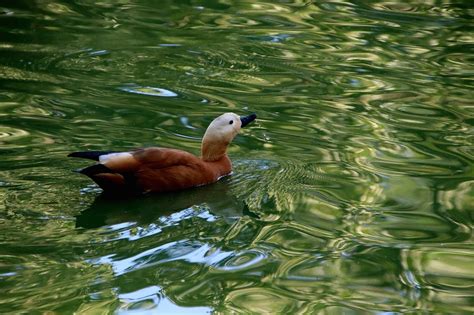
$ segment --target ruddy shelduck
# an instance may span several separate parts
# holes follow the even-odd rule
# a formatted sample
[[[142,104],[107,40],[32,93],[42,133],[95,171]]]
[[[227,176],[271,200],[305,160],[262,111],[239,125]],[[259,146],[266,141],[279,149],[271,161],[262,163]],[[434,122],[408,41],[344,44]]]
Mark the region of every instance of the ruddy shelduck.
[[[98,163],[80,170],[78,172],[88,176],[103,189],[105,193],[120,194],[132,194],[154,192],[170,192],[213,183],[232,172],[232,164],[227,154],[227,148],[240,129],[256,119],[256,114],[240,117],[233,113],[225,113],[213,120],[207,129],[202,140],[201,151],[201,156],[199,157],[185,151],[170,148],[152,147],[137,149],[125,152],[107,151],[88,151],[71,153],[67,156],[96,160]]]

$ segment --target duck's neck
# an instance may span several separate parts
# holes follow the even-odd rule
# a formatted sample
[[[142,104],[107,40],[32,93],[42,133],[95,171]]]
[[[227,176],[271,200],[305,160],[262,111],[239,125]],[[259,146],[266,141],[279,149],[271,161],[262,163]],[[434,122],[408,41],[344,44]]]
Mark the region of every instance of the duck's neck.
[[[201,151],[201,160],[208,162],[212,162],[217,161],[225,157],[227,152],[227,147],[229,143],[228,141],[224,141],[221,139],[215,139],[208,137],[204,137],[202,142]]]

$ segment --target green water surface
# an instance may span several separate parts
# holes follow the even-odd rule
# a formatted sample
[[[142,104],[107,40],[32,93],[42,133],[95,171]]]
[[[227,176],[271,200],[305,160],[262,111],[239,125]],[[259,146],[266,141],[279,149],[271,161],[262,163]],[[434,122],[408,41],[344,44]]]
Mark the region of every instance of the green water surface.
[[[209,0],[167,1],[137,0],[20,0],[0,2],[0,314],[285,314],[472,314],[474,310],[474,97],[474,6],[472,0],[260,1]],[[234,163],[234,174],[213,185],[176,193],[124,200],[106,200],[88,178],[70,172],[90,162],[65,158],[69,152],[81,150],[121,150],[154,145],[178,148],[199,154],[200,140],[210,120],[228,110],[239,114],[258,113],[258,120],[240,133],[228,151]]]

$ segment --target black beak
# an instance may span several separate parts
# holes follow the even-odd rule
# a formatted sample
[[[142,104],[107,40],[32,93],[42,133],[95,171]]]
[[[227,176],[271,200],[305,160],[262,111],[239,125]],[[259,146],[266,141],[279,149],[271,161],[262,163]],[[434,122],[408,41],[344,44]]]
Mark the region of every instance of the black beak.
[[[257,118],[257,115],[254,113],[251,114],[247,116],[242,116],[240,117],[241,123],[241,127],[244,127],[253,121]]]

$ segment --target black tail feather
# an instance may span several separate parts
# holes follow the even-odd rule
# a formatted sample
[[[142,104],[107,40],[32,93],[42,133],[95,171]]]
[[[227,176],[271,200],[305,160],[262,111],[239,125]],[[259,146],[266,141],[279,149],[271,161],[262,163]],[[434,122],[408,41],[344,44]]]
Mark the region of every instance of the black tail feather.
[[[80,170],[78,172],[87,176],[91,177],[97,174],[106,173],[116,173],[104,165],[102,164],[96,164],[91,166],[90,166]]]
[[[75,152],[68,154],[68,157],[73,157],[89,159],[93,160],[98,161],[100,156],[112,153],[116,153],[116,151],[85,151],[81,152]]]

